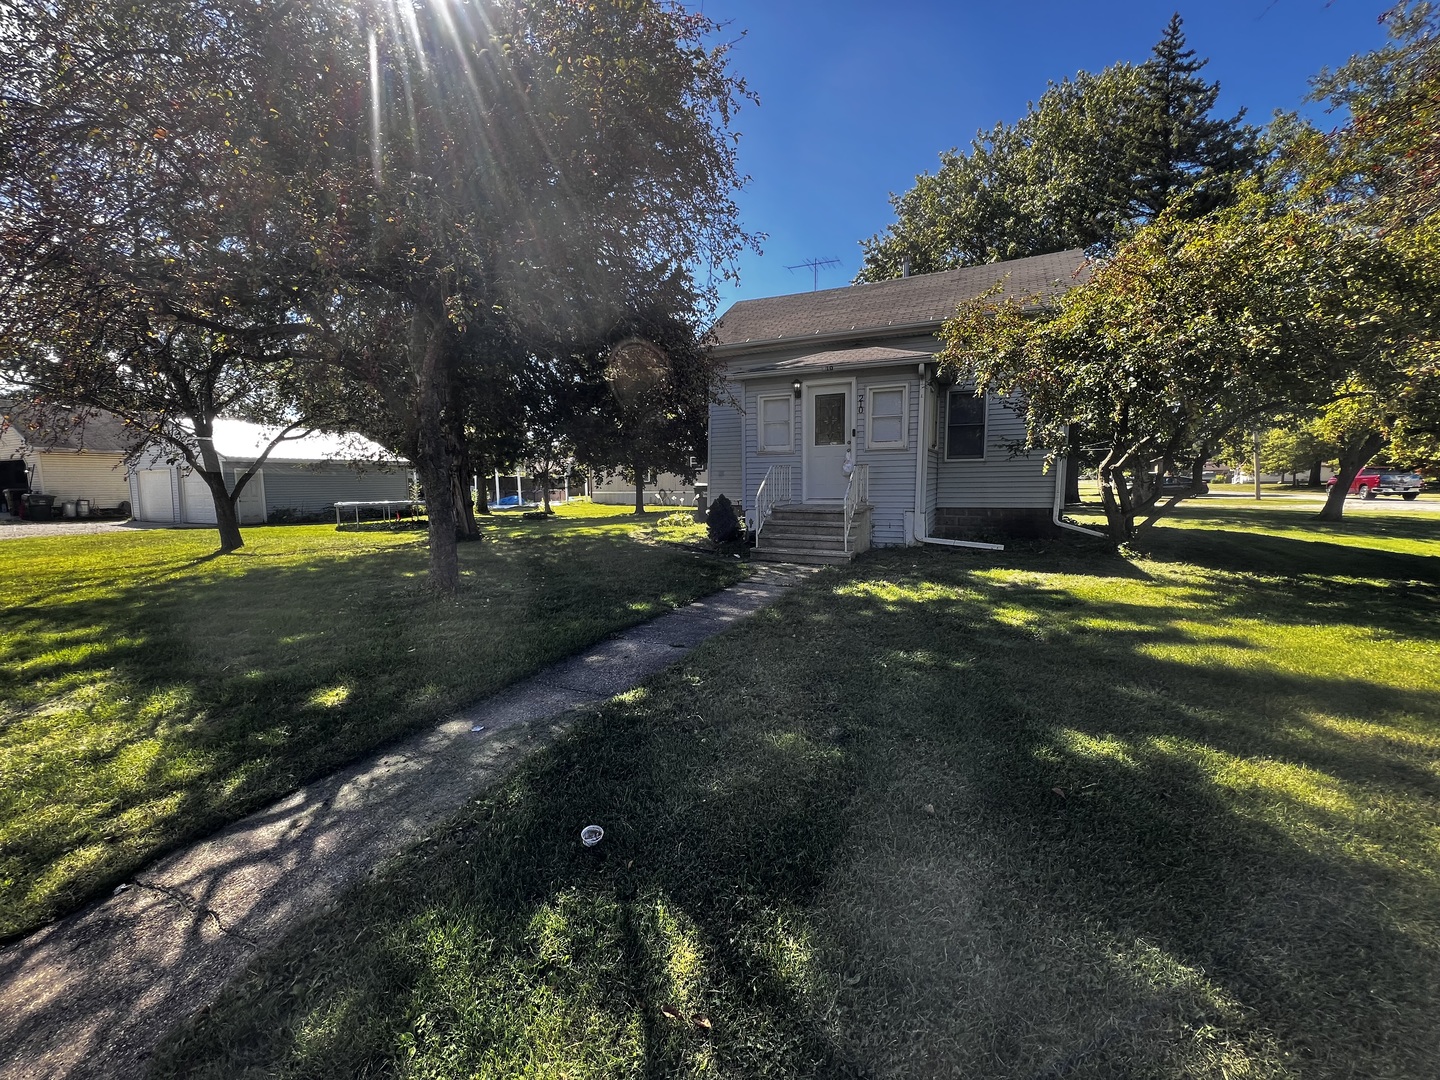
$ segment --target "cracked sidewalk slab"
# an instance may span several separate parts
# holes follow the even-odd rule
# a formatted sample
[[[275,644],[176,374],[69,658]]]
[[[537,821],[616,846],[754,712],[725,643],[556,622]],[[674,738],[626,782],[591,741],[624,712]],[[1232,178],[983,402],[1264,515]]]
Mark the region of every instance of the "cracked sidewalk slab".
[[[577,710],[596,706],[682,658],[690,649],[773,602],[810,571],[766,566],[749,579],[673,612],[631,628],[490,697],[388,750],[307,786],[193,846],[161,859],[109,897],[0,950],[0,1076],[7,1080],[95,1080],[142,1075],[154,1047],[174,1026],[210,1003],[255,952],[277,941],[290,927],[325,910],[341,892],[414,843],[509,771],[519,757],[566,730]]]

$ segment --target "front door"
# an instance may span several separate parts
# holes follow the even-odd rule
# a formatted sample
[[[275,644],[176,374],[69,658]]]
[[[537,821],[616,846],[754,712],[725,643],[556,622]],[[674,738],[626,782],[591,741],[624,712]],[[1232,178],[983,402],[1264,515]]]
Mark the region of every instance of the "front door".
[[[840,382],[806,383],[804,392],[805,404],[804,422],[803,499],[808,502],[841,502],[844,498],[848,479],[843,468],[847,453],[852,446],[854,425],[854,389],[851,381]]]

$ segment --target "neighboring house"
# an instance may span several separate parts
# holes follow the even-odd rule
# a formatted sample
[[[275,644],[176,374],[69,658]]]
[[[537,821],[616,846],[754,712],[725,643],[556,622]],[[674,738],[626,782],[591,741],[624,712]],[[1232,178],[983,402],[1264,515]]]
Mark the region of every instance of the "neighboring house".
[[[85,500],[93,510],[114,509],[131,498],[124,463],[125,437],[123,421],[107,413],[88,415],[76,413],[74,423],[67,422],[65,412],[47,416],[43,425],[38,416],[21,408],[0,410],[0,490],[26,489],[55,498],[54,514],[61,515],[63,506]]]
[[[410,490],[410,467],[376,444],[355,435],[315,434],[302,438],[279,443],[241,493],[237,508],[241,524],[260,524],[278,517],[305,518],[329,515],[337,501],[405,500]],[[130,475],[130,500],[137,520],[194,524],[215,524],[214,502],[202,476],[177,464],[166,464],[164,452],[156,451],[140,462]],[[214,441],[228,485],[246,472],[268,444],[273,430],[239,420],[221,419],[214,424]]]
[[[689,507],[695,506],[696,486],[706,484],[706,476],[703,469],[693,481],[686,481],[681,475],[668,473],[652,473],[646,476],[644,497],[646,505],[682,506]],[[597,503],[634,506],[635,486],[623,480],[618,474],[607,476],[591,485],[591,499]]]
[[[947,386],[937,379],[938,330],[959,304],[1000,284],[1003,296],[1054,295],[1083,280],[1083,252],[1068,252],[822,291],[737,302],[717,322],[714,356],[722,363],[729,400],[710,407],[709,498],[725,494],[760,532],[756,553],[814,561],[836,561],[870,545],[907,545],[937,539],[1047,535],[1057,531],[1064,470],[1046,467],[1043,454],[1019,455],[1012,448],[1024,435],[1023,419],[993,395],[977,399],[971,388]]]

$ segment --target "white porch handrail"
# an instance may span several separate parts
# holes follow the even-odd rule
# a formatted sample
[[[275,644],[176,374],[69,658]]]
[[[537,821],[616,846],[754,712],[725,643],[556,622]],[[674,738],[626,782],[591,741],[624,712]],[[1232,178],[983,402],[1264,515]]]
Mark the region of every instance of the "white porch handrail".
[[[850,535],[852,522],[856,508],[868,504],[868,464],[857,464],[853,468],[847,483],[844,501],[844,516],[843,549],[848,555],[850,551]]]
[[[754,538],[757,542],[766,521],[776,506],[788,504],[792,498],[792,487],[791,466],[787,464],[777,464],[770,466],[757,491],[755,503],[755,529]]]

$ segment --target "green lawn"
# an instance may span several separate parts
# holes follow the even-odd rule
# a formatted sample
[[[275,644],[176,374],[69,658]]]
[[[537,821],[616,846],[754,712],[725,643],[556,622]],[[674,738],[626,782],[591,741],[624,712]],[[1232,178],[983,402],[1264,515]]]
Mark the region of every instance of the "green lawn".
[[[926,550],[881,553],[848,572],[828,573],[573,730],[387,874],[256,962],[211,1011],[165,1047],[162,1076],[717,1077],[1432,1077],[1440,1074],[1440,549],[1435,533],[1398,536],[1363,521],[1312,538],[1298,514],[1188,508],[1130,559],[1065,543],[992,553]],[[576,836],[587,822],[605,826],[604,842],[587,854]]]
[[[216,558],[214,532],[160,530],[8,541],[0,545],[0,583],[6,614],[0,629],[0,939],[25,931],[114,884],[163,849],[219,826],[332,769],[611,633],[738,579],[738,564],[655,542],[654,514],[638,535],[632,515],[577,502],[546,523],[497,514],[485,524],[486,539],[461,548],[463,590],[458,600],[436,600],[424,587],[426,556],[422,531],[337,532],[333,525],[246,529],[244,550]]]

